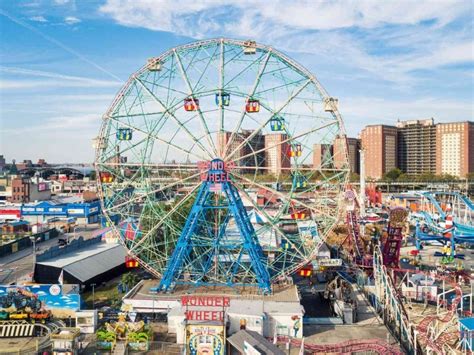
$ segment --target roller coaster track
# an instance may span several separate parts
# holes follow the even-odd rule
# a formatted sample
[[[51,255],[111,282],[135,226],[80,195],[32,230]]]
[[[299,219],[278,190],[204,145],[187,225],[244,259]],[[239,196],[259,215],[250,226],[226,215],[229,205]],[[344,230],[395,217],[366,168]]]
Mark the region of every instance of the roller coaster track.
[[[434,334],[430,334],[430,329],[434,324],[435,322],[444,324],[446,329],[450,323],[454,320],[457,313],[458,306],[461,301],[463,294],[461,287],[456,283],[446,277],[439,277],[438,280],[448,281],[450,285],[454,288],[456,295],[452,303],[448,307],[448,312],[443,317],[439,317],[436,315],[425,317],[416,327],[416,329],[419,333],[419,338],[425,342],[427,348],[437,354],[445,354],[446,352],[444,349],[448,342],[454,340],[459,337],[458,332],[442,332],[438,337],[434,337]]]
[[[403,354],[398,348],[387,344],[387,343],[380,339],[356,339],[334,344],[304,344],[305,353],[309,352],[318,353],[327,353],[350,354],[356,352],[369,351],[373,351],[379,354],[390,355],[399,355]],[[292,346],[296,348],[301,347],[301,340],[295,339],[291,339],[290,342]],[[288,338],[279,336],[277,339],[278,343],[288,344]]]
[[[352,236],[357,254],[358,257],[363,258],[365,254],[365,249],[362,242],[360,238],[360,230],[357,218],[358,213],[355,212],[357,211],[347,211],[346,220],[349,230],[348,232],[350,236]]]
[[[445,276],[434,277],[439,281],[444,281],[453,287],[456,296],[448,307],[448,311],[444,316],[440,317],[436,315],[431,315],[424,318],[418,324],[415,329],[418,333],[418,341],[425,345],[426,349],[435,354],[447,354],[446,347],[449,346],[449,343],[459,338],[459,334],[457,330],[449,332],[448,329],[452,328],[452,322],[456,320],[457,310],[462,298],[463,294],[461,287],[449,277]],[[384,266],[379,268],[379,273],[374,272],[374,276],[380,278],[375,282],[385,284],[385,296],[392,294],[398,301],[398,306],[403,313],[401,319],[405,318],[408,322],[408,315],[405,310],[399,293],[396,290],[395,284]],[[390,270],[393,272],[408,273],[413,273],[414,270],[395,268]],[[374,268],[380,265],[380,258],[374,255]],[[435,325],[437,325],[441,330],[434,334]],[[409,327],[407,322],[405,327],[407,330],[407,335],[409,335]],[[412,346],[417,346],[412,339]],[[393,306],[394,302],[388,302],[388,304]],[[420,273],[428,275],[428,273],[416,272]],[[397,311],[392,311],[392,313],[397,313]]]
[[[439,214],[442,220],[446,220],[446,211],[442,207],[436,197],[437,195],[444,196],[448,196],[451,198],[449,202],[454,213],[454,221],[457,229],[462,233],[466,233],[474,235],[474,225],[472,224],[474,221],[473,217],[474,215],[474,203],[468,197],[457,192],[424,192],[420,194],[428,203],[432,205]],[[426,216],[426,211],[424,211],[425,216],[424,217],[427,222],[433,226],[438,227],[436,223]],[[464,221],[462,221],[462,211],[461,206],[464,206]],[[468,212],[470,217],[469,218],[470,224],[468,224]]]

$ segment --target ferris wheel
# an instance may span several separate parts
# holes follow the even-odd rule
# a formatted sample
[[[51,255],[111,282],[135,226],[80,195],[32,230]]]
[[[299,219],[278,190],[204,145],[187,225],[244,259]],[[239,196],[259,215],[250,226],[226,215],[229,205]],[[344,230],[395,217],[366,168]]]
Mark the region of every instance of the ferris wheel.
[[[96,168],[104,215],[131,256],[160,280],[157,290],[169,290],[182,283],[198,285],[258,285],[264,292],[271,292],[271,284],[298,270],[313,258],[338,218],[343,201],[343,193],[349,174],[347,148],[332,151],[331,145],[344,131],[336,100],[330,97],[311,73],[288,57],[272,48],[249,41],[213,39],[177,47],[151,59],[127,81],[104,116],[99,135],[96,139]]]

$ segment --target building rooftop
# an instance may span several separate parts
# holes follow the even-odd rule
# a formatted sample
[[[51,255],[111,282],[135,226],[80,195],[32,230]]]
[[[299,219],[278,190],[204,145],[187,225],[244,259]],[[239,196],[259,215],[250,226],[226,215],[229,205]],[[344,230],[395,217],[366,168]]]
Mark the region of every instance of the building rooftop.
[[[37,262],[38,265],[43,265],[57,268],[61,268],[79,280],[84,282],[124,263],[126,252],[122,245],[100,242],[72,252],[62,255],[60,255],[49,260]]]
[[[237,286],[233,287],[221,286],[202,286],[196,287],[188,285],[177,285],[172,294],[160,293],[153,292],[149,289],[156,287],[159,283],[159,280],[153,280],[143,280],[128,294],[125,297],[129,299],[154,300],[173,300],[180,299],[180,297],[191,293],[196,296],[208,296],[212,295],[228,297],[232,299],[247,300],[265,300],[265,304],[269,301],[282,302],[299,302],[300,300],[296,285],[273,285],[273,295],[262,295],[258,287],[254,286]]]
[[[297,302],[277,302],[273,301],[261,300],[261,302],[257,302],[254,300],[248,300],[236,299],[231,302],[227,313],[243,314],[251,316],[259,316],[263,313],[271,314],[275,313],[284,314],[300,314],[304,308]]]
[[[246,353],[246,343],[255,348],[260,354],[271,355],[269,354],[278,355],[283,355],[286,353],[281,349],[279,348],[257,332],[249,330],[239,330],[238,332],[227,338],[228,342],[241,353]]]

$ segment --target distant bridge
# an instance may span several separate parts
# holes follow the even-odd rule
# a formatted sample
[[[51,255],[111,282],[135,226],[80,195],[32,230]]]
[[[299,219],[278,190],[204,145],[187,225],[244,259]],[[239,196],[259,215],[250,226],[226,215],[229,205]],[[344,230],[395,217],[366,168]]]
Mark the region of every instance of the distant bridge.
[[[47,166],[45,167],[29,167],[19,170],[18,169],[18,174],[29,176],[31,177],[37,175],[44,178],[48,178],[52,175],[56,175],[63,174],[68,176],[72,175],[76,175],[77,177],[82,178],[86,175],[85,170],[82,171],[72,167],[66,166]]]

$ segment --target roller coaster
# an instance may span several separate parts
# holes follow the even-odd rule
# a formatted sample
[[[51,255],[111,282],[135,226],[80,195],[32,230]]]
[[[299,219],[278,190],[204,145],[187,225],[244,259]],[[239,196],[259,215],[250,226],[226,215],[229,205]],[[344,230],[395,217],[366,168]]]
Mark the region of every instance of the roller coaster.
[[[448,263],[454,261],[454,259],[463,259],[464,255],[456,254],[456,244],[474,243],[474,204],[468,197],[457,192],[424,192],[419,194],[420,198],[419,211],[413,216],[416,224],[415,235],[417,249],[421,250],[423,242],[435,241],[444,245],[443,252],[435,252],[435,256],[443,257],[443,263]]]

